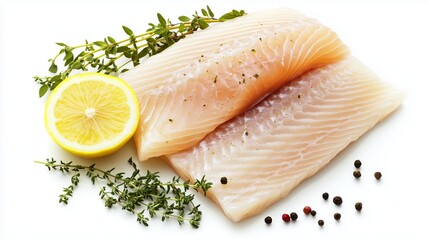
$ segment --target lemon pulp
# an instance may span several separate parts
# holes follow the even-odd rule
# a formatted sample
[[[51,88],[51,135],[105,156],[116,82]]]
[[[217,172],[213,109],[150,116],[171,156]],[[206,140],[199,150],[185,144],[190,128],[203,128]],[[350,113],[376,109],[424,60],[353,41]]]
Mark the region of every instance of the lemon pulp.
[[[45,124],[49,133],[56,143],[65,149],[75,154],[85,157],[98,157],[109,154],[117,150],[127,142],[132,136],[137,128],[139,116],[139,110],[137,98],[134,92],[125,81],[119,78],[99,73],[85,73],[75,75],[63,81],[56,87],[47,100],[45,111]]]

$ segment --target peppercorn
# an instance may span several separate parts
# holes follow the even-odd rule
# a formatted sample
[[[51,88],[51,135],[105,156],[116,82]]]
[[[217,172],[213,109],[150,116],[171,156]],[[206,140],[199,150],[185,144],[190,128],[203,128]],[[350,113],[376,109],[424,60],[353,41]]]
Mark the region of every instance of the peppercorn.
[[[269,216],[267,216],[264,220],[266,224],[271,224],[272,222],[272,218]]]
[[[285,222],[290,222],[291,218],[289,214],[284,213],[282,216],[282,220]]]
[[[355,160],[354,165],[356,168],[360,168],[362,164],[360,160]]]
[[[337,196],[333,198],[333,203],[338,206],[342,204],[342,202],[343,202],[341,197],[339,196]]]
[[[339,220],[341,219],[341,214],[339,213],[335,213],[334,215],[334,219],[338,221]]]
[[[311,207],[310,206],[306,206],[303,208],[303,212],[307,215],[310,214],[311,210]]]
[[[327,200],[329,197],[329,193],[326,192],[322,194],[322,198],[325,200]]]
[[[357,202],[355,205],[355,208],[357,211],[361,211],[362,209],[362,203],[361,202]]]
[[[375,171],[374,176],[378,181],[382,176],[381,172],[376,172]]]
[[[359,178],[361,177],[361,172],[359,170],[355,170],[353,173],[353,176],[358,179]]]
[[[313,216],[314,216],[318,213],[314,210],[312,210],[310,214]]]
[[[323,225],[324,227],[324,222],[321,218],[319,221],[318,219],[318,225],[322,227]]]
[[[296,212],[291,212],[290,215],[290,217],[292,221],[296,221],[298,217],[298,216]]]
[[[228,180],[226,177],[221,177],[220,181],[222,185],[223,184],[227,184]]]

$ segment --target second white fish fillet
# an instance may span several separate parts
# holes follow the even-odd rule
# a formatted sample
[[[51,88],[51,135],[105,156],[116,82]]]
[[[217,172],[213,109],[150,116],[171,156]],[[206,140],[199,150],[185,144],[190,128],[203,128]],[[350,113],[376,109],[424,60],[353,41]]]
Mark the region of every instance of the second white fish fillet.
[[[236,222],[259,213],[272,204],[283,198],[298,184],[315,173],[324,166],[349,144],[357,139],[399,106],[405,97],[403,92],[383,82],[370,70],[353,57],[343,61],[313,70],[299,77],[283,87],[247,112],[232,119],[219,127],[196,146],[187,150],[166,157],[167,161],[179,174],[182,178],[193,181],[204,176],[214,184],[208,194],[222,209],[228,218]],[[229,182],[223,186],[220,182],[221,177],[226,177]]]

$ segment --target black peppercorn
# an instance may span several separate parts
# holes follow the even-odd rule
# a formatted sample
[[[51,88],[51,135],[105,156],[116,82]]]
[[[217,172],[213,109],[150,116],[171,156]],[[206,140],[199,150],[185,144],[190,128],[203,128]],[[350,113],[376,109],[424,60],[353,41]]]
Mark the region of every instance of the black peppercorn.
[[[272,218],[269,216],[267,216],[264,220],[266,224],[271,224],[272,222]]]
[[[354,165],[356,168],[360,168],[362,164],[360,160],[355,160]]]
[[[338,206],[342,204],[343,201],[341,197],[339,196],[337,196],[333,198],[333,203]]]
[[[353,173],[353,176],[358,179],[359,178],[361,177],[361,172],[359,170],[355,170]]]
[[[325,200],[327,200],[329,198],[329,194],[326,192],[322,194],[322,198]]]
[[[222,177],[220,180],[221,184],[227,184],[228,180],[226,177]]]
[[[314,210],[313,210],[309,213],[313,216],[314,216],[318,213]]]
[[[355,205],[355,208],[357,211],[361,211],[362,209],[362,203],[361,202],[357,202]]]
[[[339,213],[335,213],[334,215],[334,219],[338,221],[339,220],[341,219],[341,214]]]
[[[374,176],[378,181],[382,176],[381,172],[376,172],[375,171]]]
[[[290,215],[290,217],[292,221],[296,221],[298,217],[298,216],[296,212],[291,212]]]
[[[318,219],[318,225],[322,227],[323,225],[324,227],[324,221],[320,219],[319,221]]]

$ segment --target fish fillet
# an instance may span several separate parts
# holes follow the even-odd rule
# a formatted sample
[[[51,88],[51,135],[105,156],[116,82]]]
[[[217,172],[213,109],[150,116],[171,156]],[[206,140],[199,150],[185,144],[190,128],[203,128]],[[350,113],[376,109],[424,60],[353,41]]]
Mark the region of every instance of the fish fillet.
[[[298,184],[315,173],[324,166],[349,144],[357,139],[400,105],[404,98],[403,92],[383,82],[372,72],[355,58],[351,57],[342,61],[309,71],[284,86],[248,111],[221,125],[197,145],[189,149],[166,157],[168,163],[184,178],[193,181],[204,176],[214,184],[208,194],[222,209],[228,218],[234,221],[239,221],[245,218],[259,213],[272,204],[283,198]],[[229,182],[225,185],[220,184],[220,178],[226,176]]]
[[[142,64],[119,76],[127,81],[136,92],[140,103],[140,122],[135,138],[139,160],[143,161],[149,158],[177,152],[193,146],[219,125],[243,112],[290,80],[298,76],[307,70],[344,59],[348,54],[348,49],[333,31],[317,21],[292,10],[280,9],[257,12],[222,23],[216,24],[205,30],[194,33],[159,54],[149,58]]]

